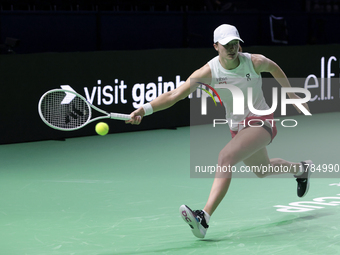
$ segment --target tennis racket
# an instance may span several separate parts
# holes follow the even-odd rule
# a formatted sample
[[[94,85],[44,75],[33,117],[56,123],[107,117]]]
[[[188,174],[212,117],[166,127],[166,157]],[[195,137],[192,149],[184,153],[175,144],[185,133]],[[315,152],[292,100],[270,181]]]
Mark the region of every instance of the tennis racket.
[[[102,119],[106,119],[129,120],[131,115],[115,113],[109,113],[96,107],[91,104],[81,95],[73,91],[62,89],[53,89],[43,94],[39,101],[38,108],[39,115],[45,124],[54,129],[65,131],[70,131],[77,130],[92,122]],[[104,115],[91,119],[92,115],[92,109]]]

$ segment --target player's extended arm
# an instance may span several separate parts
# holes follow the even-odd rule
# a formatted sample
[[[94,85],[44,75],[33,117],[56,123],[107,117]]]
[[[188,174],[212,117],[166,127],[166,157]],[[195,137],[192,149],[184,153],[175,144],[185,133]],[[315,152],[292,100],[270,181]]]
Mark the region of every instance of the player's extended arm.
[[[273,61],[267,58],[262,55],[257,54],[253,54],[252,56],[252,60],[254,67],[255,71],[259,74],[262,72],[269,72],[276,80],[282,87],[291,87],[290,83],[287,77],[281,68]],[[301,98],[294,93],[287,93],[290,99],[299,99]],[[308,107],[307,103],[303,103],[302,105],[310,112],[309,107]],[[301,113],[301,111],[298,107],[294,105],[294,106],[299,113]]]
[[[208,64],[192,73],[186,81],[186,82],[177,88],[171,91],[169,91],[159,96],[152,101],[150,103],[153,112],[161,111],[170,107],[187,96],[194,91],[195,91],[200,84],[191,82],[190,83],[191,79],[211,78],[211,73],[210,68]],[[143,107],[138,108],[138,109],[131,113],[131,119],[125,122],[132,124],[140,124],[141,119],[145,115],[145,111]]]

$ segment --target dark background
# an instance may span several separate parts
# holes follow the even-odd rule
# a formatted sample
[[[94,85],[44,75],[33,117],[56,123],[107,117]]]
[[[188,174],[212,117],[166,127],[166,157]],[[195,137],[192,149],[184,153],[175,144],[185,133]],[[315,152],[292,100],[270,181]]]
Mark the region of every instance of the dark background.
[[[259,1],[221,1],[220,6],[213,1],[0,1],[0,44],[2,41],[0,59],[0,89],[1,101],[0,124],[0,144],[65,138],[89,135],[94,135],[95,122],[78,131],[64,132],[51,129],[40,120],[37,109],[39,98],[46,91],[67,84],[84,96],[84,86],[92,90],[99,78],[103,85],[109,84],[113,86],[115,79],[123,80],[128,87],[125,91],[130,91],[135,83],[157,83],[158,76],[162,76],[164,81],[175,81],[176,74],[180,76],[184,80],[196,69],[200,67],[217,54],[212,47],[212,33],[217,26],[223,23],[236,25],[244,42],[243,51],[262,54],[276,61],[290,78],[300,78],[295,86],[303,87],[303,82],[310,73],[321,78],[321,58],[325,63],[324,69],[327,76],[327,60],[334,55],[337,59],[331,62],[331,72],[335,73],[335,78],[339,78],[340,29],[339,1]],[[110,126],[110,133],[185,126],[190,124],[190,99],[185,99],[166,111],[153,114],[139,126],[126,125],[120,121],[107,121]],[[332,82],[332,100],[317,100],[309,104],[313,114],[340,110],[339,92],[339,82]],[[131,94],[126,94],[127,103],[108,106],[100,105],[103,110],[128,113],[133,110]],[[270,105],[271,85],[264,85],[267,99]],[[320,95],[320,88],[310,89],[312,96]],[[270,15],[284,18],[280,20],[272,20],[274,26],[270,26]],[[297,114],[291,106],[288,110],[288,115]],[[215,109],[213,104],[208,104],[208,112]],[[271,32],[275,35],[276,42],[272,41]],[[224,109],[219,109],[215,114],[221,114]]]
[[[19,45],[13,49],[18,53],[91,51],[124,50],[134,50],[166,48],[204,48],[212,46],[212,32],[219,24],[226,23],[235,25],[239,30],[241,37],[245,42],[243,46],[266,45],[277,45],[271,38],[270,16],[282,17],[282,20],[274,20],[272,25],[276,39],[280,41],[287,41],[287,45],[326,44],[340,43],[339,25],[340,21],[340,0],[270,0],[254,1],[200,0],[194,1],[158,0],[136,1],[129,0],[95,1],[81,1],[77,0],[65,1],[59,0],[49,1],[1,0],[0,5],[0,42],[5,43],[7,37],[21,40]],[[6,48],[1,51],[6,53]]]

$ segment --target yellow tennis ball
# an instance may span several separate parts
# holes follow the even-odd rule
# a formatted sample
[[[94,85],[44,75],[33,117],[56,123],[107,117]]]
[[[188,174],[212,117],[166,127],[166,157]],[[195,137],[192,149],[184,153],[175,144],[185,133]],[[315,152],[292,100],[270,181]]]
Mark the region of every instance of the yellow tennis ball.
[[[102,122],[101,122],[97,124],[95,128],[95,130],[97,133],[98,134],[102,136],[106,135],[109,131],[109,127],[106,123]]]

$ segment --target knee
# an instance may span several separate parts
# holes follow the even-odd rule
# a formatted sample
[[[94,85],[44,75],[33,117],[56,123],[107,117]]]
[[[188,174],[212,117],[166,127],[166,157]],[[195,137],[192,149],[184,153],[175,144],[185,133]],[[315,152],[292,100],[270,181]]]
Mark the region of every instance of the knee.
[[[233,166],[235,163],[233,159],[234,159],[232,152],[226,152],[222,150],[219,154],[218,159],[218,164],[221,166]]]
[[[235,164],[233,157],[231,153],[226,153],[222,151],[219,154],[218,160],[218,164],[220,168],[220,171],[216,171],[215,177],[222,178],[231,178],[232,174],[232,173],[230,170]]]

